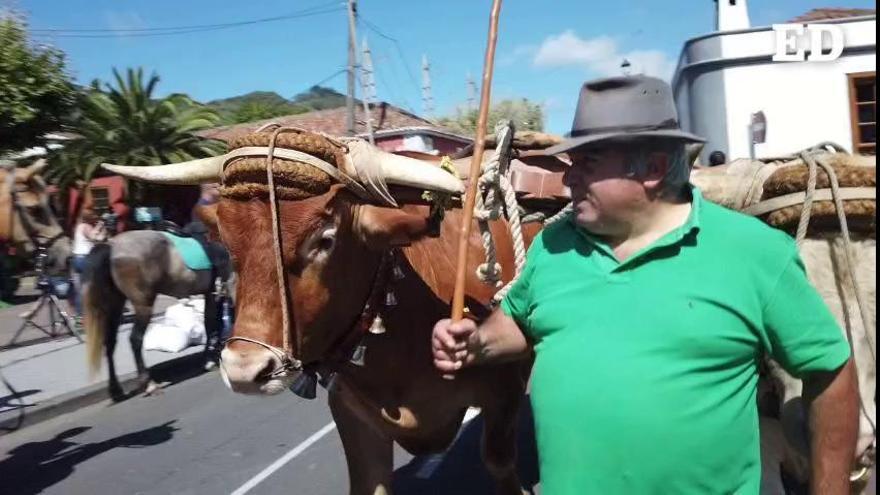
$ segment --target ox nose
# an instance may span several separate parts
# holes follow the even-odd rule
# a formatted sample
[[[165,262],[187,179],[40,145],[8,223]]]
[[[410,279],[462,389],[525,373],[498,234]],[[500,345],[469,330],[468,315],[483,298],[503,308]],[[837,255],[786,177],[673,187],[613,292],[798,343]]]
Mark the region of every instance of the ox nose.
[[[242,342],[238,342],[226,346],[221,353],[221,372],[228,387],[237,393],[254,394],[277,393],[274,389],[279,387],[267,387],[272,381],[270,376],[281,364],[279,358],[268,349],[253,344]]]

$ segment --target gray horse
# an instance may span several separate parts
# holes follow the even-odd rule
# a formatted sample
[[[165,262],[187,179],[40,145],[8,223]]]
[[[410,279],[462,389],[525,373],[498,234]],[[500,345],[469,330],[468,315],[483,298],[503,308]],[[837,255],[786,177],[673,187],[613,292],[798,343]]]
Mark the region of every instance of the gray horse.
[[[151,319],[153,306],[157,295],[162,294],[180,298],[201,294],[205,296],[205,325],[208,337],[205,349],[206,368],[210,369],[216,362],[219,349],[219,315],[217,302],[214,296],[216,270],[193,270],[188,267],[172,242],[162,232],[144,230],[125,232],[114,237],[106,244],[97,245],[88,256],[83,277],[83,307],[89,367],[93,374],[100,370],[102,347],[106,353],[109,375],[109,393],[115,401],[127,397],[116,376],[113,357],[117,333],[126,300],[131,301],[135,315],[134,326],[129,337],[137,368],[138,377],[136,389],[130,393],[145,391],[149,394],[158,388],[144,363],[142,349],[144,334]]]

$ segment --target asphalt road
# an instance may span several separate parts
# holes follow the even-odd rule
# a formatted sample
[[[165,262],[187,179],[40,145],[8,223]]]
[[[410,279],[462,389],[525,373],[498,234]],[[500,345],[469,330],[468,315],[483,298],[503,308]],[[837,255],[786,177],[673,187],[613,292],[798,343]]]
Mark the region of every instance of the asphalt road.
[[[203,374],[191,369],[191,373],[163,378],[171,382],[160,396],[134,398],[119,404],[97,404],[27,428],[0,438],[0,493],[22,495],[38,493],[74,495],[83,494],[286,494],[309,495],[348,493],[347,475],[343,453],[324,395],[310,402],[288,394],[267,398],[236,395],[226,389],[215,371]],[[492,494],[492,485],[479,458],[479,436],[482,425],[478,417],[464,426],[455,444],[445,454],[415,459],[399,449],[395,452],[395,494]],[[537,482],[537,470],[530,428],[522,429],[520,470],[526,487]]]

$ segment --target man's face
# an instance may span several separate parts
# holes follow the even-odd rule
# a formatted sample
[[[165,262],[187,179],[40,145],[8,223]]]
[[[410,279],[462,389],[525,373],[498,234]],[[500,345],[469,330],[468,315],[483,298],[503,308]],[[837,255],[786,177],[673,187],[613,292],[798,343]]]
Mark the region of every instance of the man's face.
[[[581,226],[596,234],[603,235],[619,235],[628,225],[637,207],[645,202],[646,198],[644,183],[630,175],[627,160],[627,154],[621,146],[612,146],[582,150],[575,150],[569,153],[573,165],[566,171],[563,180],[565,185],[570,188],[577,222]]]

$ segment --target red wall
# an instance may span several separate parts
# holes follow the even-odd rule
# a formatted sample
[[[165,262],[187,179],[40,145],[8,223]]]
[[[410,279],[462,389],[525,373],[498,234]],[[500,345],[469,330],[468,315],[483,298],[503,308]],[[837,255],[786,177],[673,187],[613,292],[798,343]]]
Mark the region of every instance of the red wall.
[[[124,178],[117,176],[110,176],[93,179],[90,183],[89,188],[106,188],[108,193],[108,200],[111,209],[118,219],[117,228],[119,232],[125,231],[130,209],[125,202],[125,194],[126,190]],[[68,216],[65,220],[66,225],[72,226],[76,220],[73,216],[77,214],[75,208],[79,199],[79,192],[73,188],[70,192],[70,201],[68,205]]]

